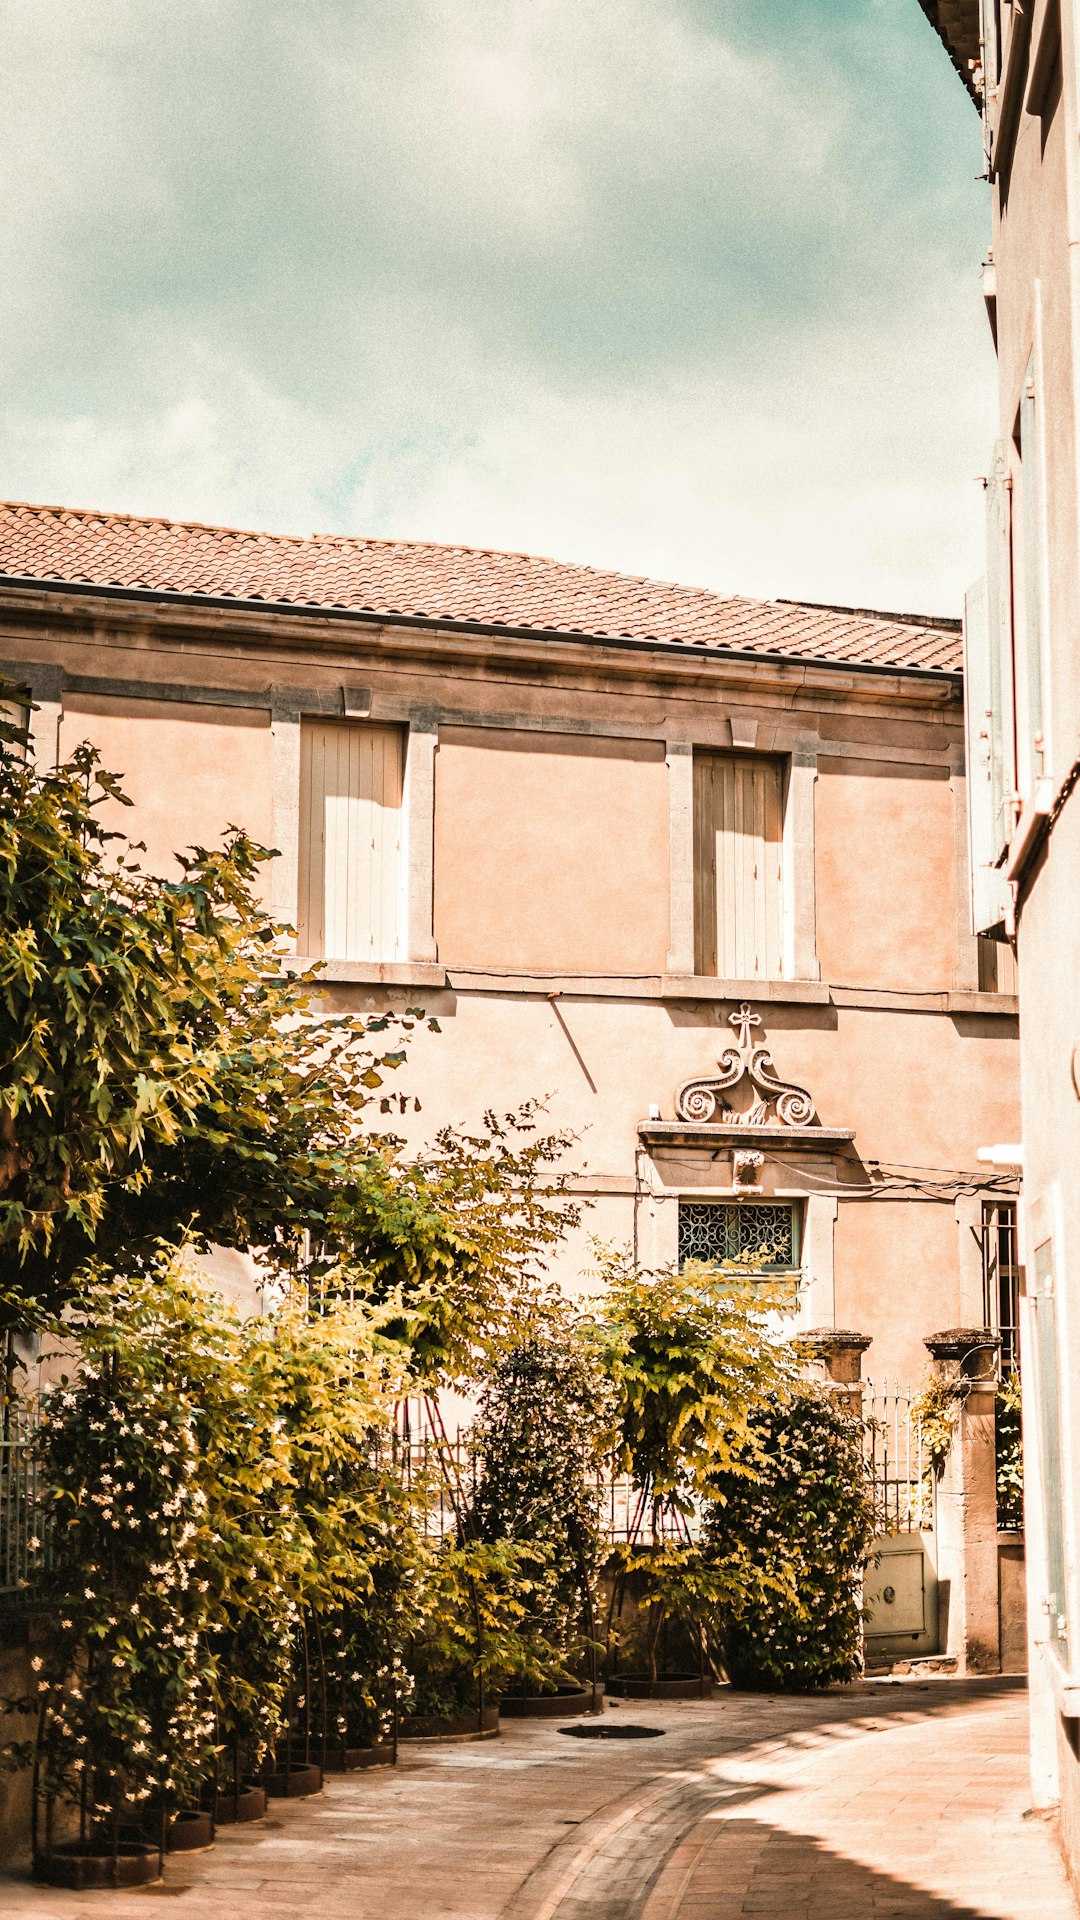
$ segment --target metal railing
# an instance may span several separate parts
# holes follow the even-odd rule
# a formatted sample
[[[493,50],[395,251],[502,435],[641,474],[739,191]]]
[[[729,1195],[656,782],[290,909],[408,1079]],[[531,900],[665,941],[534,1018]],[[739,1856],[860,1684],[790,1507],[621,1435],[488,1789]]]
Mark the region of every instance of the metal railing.
[[[38,1424],[35,1408],[19,1402],[0,1403],[0,1585],[0,1602],[9,1604],[33,1591],[47,1568],[47,1551],[41,1501],[37,1439]]]
[[[865,1383],[863,1401],[867,1457],[873,1477],[879,1534],[934,1530],[934,1479],[921,1425],[912,1413],[913,1393],[895,1382]],[[0,1604],[28,1595],[39,1583],[49,1561],[41,1501],[35,1410],[24,1403],[10,1402],[0,1410]],[[462,1516],[475,1502],[480,1470],[478,1437],[471,1427],[438,1432],[426,1426],[394,1437],[392,1455],[407,1487],[415,1493],[423,1530],[430,1538],[449,1538],[458,1531]],[[629,1476],[615,1472],[598,1474],[594,1482],[601,1536],[611,1545],[653,1538],[654,1515],[643,1509],[641,1491]],[[660,1538],[672,1542],[697,1536],[694,1522],[660,1515]]]
[[[481,1473],[479,1436],[473,1428],[459,1427],[442,1434],[425,1426],[394,1438],[393,1457],[406,1486],[415,1494],[421,1529],[429,1538],[445,1539],[457,1531],[462,1514],[475,1502]],[[686,1519],[666,1510],[656,1513],[629,1475],[602,1471],[592,1477],[600,1536],[611,1545],[633,1541],[683,1542],[698,1535],[693,1515]]]
[[[935,1479],[921,1424],[913,1411],[915,1397],[909,1388],[887,1380],[881,1383],[865,1382],[863,1396],[863,1410],[868,1462],[873,1476],[879,1534],[889,1535],[934,1530]]]
[[[1004,1377],[1018,1370],[1020,1365],[1019,1292],[1020,1273],[1016,1201],[983,1201],[980,1240],[982,1253],[985,1325],[999,1335],[1001,1343],[998,1358],[999,1371]]]

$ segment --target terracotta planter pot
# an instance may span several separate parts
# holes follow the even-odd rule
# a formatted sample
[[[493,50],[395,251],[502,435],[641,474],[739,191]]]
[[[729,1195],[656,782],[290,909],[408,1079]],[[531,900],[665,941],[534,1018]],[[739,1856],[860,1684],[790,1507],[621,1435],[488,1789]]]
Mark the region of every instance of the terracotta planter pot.
[[[80,1851],[79,1842],[58,1846],[47,1856],[39,1856],[34,1860],[33,1877],[37,1882],[79,1891],[95,1889],[144,1885],[161,1880],[161,1860],[158,1848],[131,1842],[122,1844],[116,1855]]]
[[[457,1717],[431,1716],[411,1716],[402,1720],[399,1730],[399,1740],[425,1739],[472,1740],[494,1737],[499,1733],[499,1707],[486,1707],[482,1716],[476,1713]]]
[[[215,1825],[213,1813],[208,1810],[192,1810],[181,1810],[173,1816],[168,1826],[166,1843],[167,1851],[174,1852],[203,1850],[213,1846]]]
[[[396,1756],[393,1742],[381,1742],[369,1747],[328,1747],[324,1762],[324,1771],[328,1773],[341,1773],[394,1764]]]
[[[269,1799],[282,1798],[306,1797],[320,1793],[323,1783],[322,1769],[317,1765],[290,1765],[286,1770],[263,1777],[262,1784]]]
[[[267,1800],[266,1792],[261,1784],[245,1782],[235,1795],[231,1790],[222,1790],[218,1793],[215,1817],[217,1825],[252,1822],[265,1817]]]
[[[594,1695],[593,1688],[566,1687],[553,1694],[524,1696],[518,1695],[502,1695],[498,1706],[503,1717],[530,1717],[549,1718],[579,1715],[603,1710],[603,1687],[598,1685]]]
[[[703,1678],[699,1675],[652,1679],[644,1675],[611,1676],[605,1682],[609,1696],[636,1699],[676,1700],[708,1699],[712,1695],[712,1681],[707,1677]]]

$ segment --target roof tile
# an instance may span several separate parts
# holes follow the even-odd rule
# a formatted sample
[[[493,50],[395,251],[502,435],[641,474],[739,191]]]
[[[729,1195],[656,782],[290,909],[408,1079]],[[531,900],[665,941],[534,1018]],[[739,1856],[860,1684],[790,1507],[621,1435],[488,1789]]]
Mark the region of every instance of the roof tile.
[[[805,604],[756,600],[529,555],[429,543],[318,535],[306,538],[18,503],[0,503],[0,578],[177,594],[522,629],[545,633],[754,652],[785,657],[956,673],[963,663],[958,623]]]

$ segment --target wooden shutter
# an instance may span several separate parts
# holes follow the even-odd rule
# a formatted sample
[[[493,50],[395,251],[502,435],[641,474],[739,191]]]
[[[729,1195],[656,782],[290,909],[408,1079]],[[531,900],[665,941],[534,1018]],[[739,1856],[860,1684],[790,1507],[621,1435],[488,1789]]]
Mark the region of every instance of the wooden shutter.
[[[1026,748],[1024,790],[1030,792],[1044,765],[1041,753],[1044,732],[1041,466],[1033,358],[1028,365],[1019,410],[1019,446],[1021,466],[1021,492],[1020,511],[1023,548],[1023,616],[1021,621],[1023,689],[1020,702],[1023,712]]]
[[[399,957],[401,941],[401,850],[403,743],[400,729],[370,723],[302,721],[299,869],[298,945],[304,954],[347,960],[391,961]]]
[[[1001,442],[996,445],[986,491],[987,531],[986,621],[989,680],[986,696],[990,720],[989,737],[991,797],[993,820],[989,859],[994,865],[1008,846],[1013,830],[1012,802],[1016,786],[1012,595],[1011,493],[1004,448]]]
[[[775,760],[702,752],[695,755],[694,776],[695,894],[695,966],[698,973],[732,979],[776,979],[782,975],[782,766]]]
[[[989,613],[988,581],[977,582],[965,596],[964,627],[964,680],[966,744],[966,781],[972,920],[973,932],[980,934],[1004,921],[1010,902],[1010,891],[1002,871],[994,864],[1000,851],[999,836],[1002,749],[1000,695],[995,699],[995,687],[1000,687],[1000,672],[995,673]]]

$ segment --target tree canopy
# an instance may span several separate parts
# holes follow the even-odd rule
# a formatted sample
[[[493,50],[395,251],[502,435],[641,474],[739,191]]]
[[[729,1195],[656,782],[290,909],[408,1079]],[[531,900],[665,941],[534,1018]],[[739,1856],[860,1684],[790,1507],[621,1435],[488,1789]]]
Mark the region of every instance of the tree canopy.
[[[102,805],[127,798],[89,745],[49,772],[25,758],[18,729],[0,723],[0,1325],[31,1327],[71,1298],[89,1261],[118,1274],[140,1272],[162,1243],[254,1249],[267,1273],[305,1274],[380,1301],[398,1299],[421,1372],[459,1371],[508,1325],[512,1293],[539,1287],[543,1251],[560,1240],[573,1215],[557,1165],[569,1141],[538,1132],[535,1108],[485,1119],[474,1133],[443,1127],[425,1151],[411,1155],[385,1118],[411,1103],[389,1086],[423,1010],[366,1018],[331,1013],[320,999],[316,973],[292,974],[283,965],[283,940],[258,896],[259,869],[274,855],[232,827],[221,849],[190,848],[175,880],[143,871],[140,844],[102,824]]]

